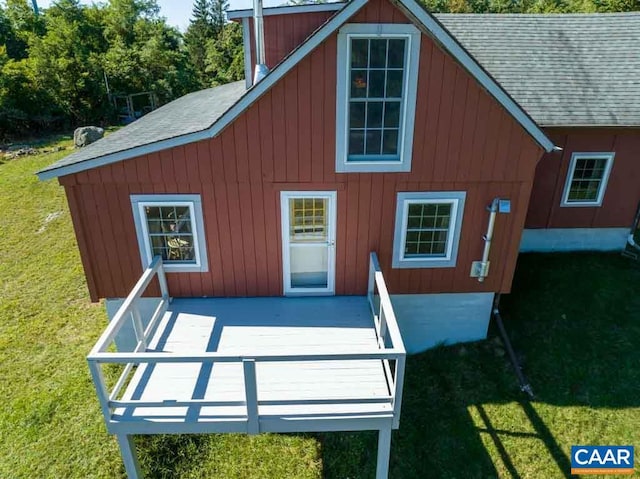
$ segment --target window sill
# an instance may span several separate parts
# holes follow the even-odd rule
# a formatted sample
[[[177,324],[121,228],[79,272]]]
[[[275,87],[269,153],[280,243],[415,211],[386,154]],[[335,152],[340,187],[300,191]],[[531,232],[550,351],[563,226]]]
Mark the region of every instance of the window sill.
[[[200,273],[208,271],[207,267],[199,265],[173,265],[169,263],[163,263],[164,270],[168,273]]]
[[[451,258],[411,259],[398,259],[393,257],[392,268],[397,269],[412,269],[435,268],[454,268],[456,265],[456,258]]]
[[[409,172],[411,171],[411,164],[406,161],[353,161],[343,161],[336,164],[336,173],[360,173]]]
[[[602,206],[602,202],[564,202],[560,204],[560,207],[588,207],[597,208]]]

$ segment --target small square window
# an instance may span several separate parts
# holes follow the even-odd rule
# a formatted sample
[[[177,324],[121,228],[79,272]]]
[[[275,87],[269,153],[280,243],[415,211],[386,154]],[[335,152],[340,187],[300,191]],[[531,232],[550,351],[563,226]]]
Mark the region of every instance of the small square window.
[[[398,193],[394,241],[393,268],[416,268],[449,267],[455,266],[466,193],[462,192],[417,192],[413,193]]]
[[[166,271],[199,272],[207,271],[206,250],[200,198],[198,195],[132,195],[131,200],[143,267],[147,267],[155,256],[162,256]]]
[[[561,206],[600,206],[602,203],[614,157],[614,153],[574,153],[571,158],[566,182],[563,194]]]

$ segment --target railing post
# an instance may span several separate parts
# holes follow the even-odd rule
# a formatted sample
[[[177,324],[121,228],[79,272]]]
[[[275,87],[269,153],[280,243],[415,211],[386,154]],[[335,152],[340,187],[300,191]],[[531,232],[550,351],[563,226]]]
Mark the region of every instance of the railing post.
[[[163,263],[161,257],[156,257],[159,258],[159,265],[157,271],[158,279],[160,287],[161,295],[163,300],[169,300],[169,294],[168,285],[165,272]]]
[[[257,388],[256,373],[255,360],[244,358],[243,363],[247,416],[247,434],[257,434],[260,432],[258,410]]]
[[[399,425],[401,408],[403,391],[403,387],[405,368],[405,355],[403,355],[396,360],[394,375],[394,384],[395,388],[393,408],[394,408],[393,423],[393,429],[398,429]]]
[[[146,351],[147,347],[145,335],[141,317],[139,310],[135,304],[133,304],[131,313],[133,320],[133,324],[135,333],[138,343],[136,351],[140,349]]]
[[[387,326],[386,312],[384,306],[383,308],[383,303],[382,298],[380,302],[379,321],[379,335],[381,340],[385,345],[385,341]]]
[[[372,302],[375,289],[375,270],[374,261],[375,253],[371,252],[370,255],[369,267],[368,286],[367,293],[370,300]]]
[[[98,361],[88,360],[88,364],[101,407],[105,421],[109,421],[111,417],[111,412],[109,406],[108,394],[101,368],[101,367]]]

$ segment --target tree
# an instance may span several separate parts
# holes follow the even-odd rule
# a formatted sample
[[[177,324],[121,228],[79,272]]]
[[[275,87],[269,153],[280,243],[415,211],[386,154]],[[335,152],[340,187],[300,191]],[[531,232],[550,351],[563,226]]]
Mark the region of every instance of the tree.
[[[56,105],[67,115],[76,121],[85,122],[101,116],[108,106],[102,79],[102,70],[100,66],[100,53],[104,53],[105,41],[99,21],[100,16],[97,7],[86,7],[79,4],[79,0],[60,0],[47,10],[45,20],[46,32],[44,36],[32,38],[29,46],[30,56],[38,86],[42,88],[53,98]]]
[[[206,71],[210,77],[211,85],[217,85],[239,80],[244,78],[244,59],[242,37],[242,29],[240,25],[235,22],[225,25],[218,37],[211,40],[207,43]]]
[[[17,33],[10,18],[5,10],[0,5],[0,45],[5,47],[4,53],[8,58],[19,59],[27,57],[27,42],[20,38]]]
[[[132,45],[135,41],[135,36],[134,27],[140,21],[153,21],[158,20],[159,9],[156,0],[109,0],[109,3],[105,10],[105,37],[111,41],[123,41],[125,45]]]
[[[169,27],[163,19],[158,17],[158,8],[155,1],[125,0],[111,0],[105,15],[105,34],[109,42],[109,47],[103,58],[103,67],[113,92],[127,94],[150,91],[156,93],[162,103],[199,87],[188,60],[188,56],[183,47],[181,35],[176,29]]]
[[[208,53],[210,42],[217,42],[226,27],[226,18],[225,13],[228,5],[226,0],[195,0],[189,27],[185,34],[185,45],[199,82],[202,87],[210,85],[213,80],[208,70]]]

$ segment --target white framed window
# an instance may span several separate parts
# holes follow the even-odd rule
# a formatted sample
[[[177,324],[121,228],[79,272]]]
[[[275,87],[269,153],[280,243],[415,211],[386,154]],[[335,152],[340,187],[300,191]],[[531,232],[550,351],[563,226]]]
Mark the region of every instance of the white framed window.
[[[206,272],[208,269],[201,200],[199,195],[131,195],[131,200],[134,219],[143,268],[148,267],[154,256],[158,255],[163,258],[165,269],[170,272]]]
[[[562,199],[561,206],[568,207],[597,206],[601,206],[604,196],[610,173],[613,163],[614,153],[610,152],[603,153],[573,153],[571,159],[568,172]]]
[[[409,192],[398,193],[397,202],[392,266],[395,268],[423,268],[454,267],[456,263],[466,195],[466,192]]]
[[[421,35],[418,29],[410,24],[347,24],[340,29],[338,36],[336,126],[336,172],[410,172],[417,89],[419,52]]]

